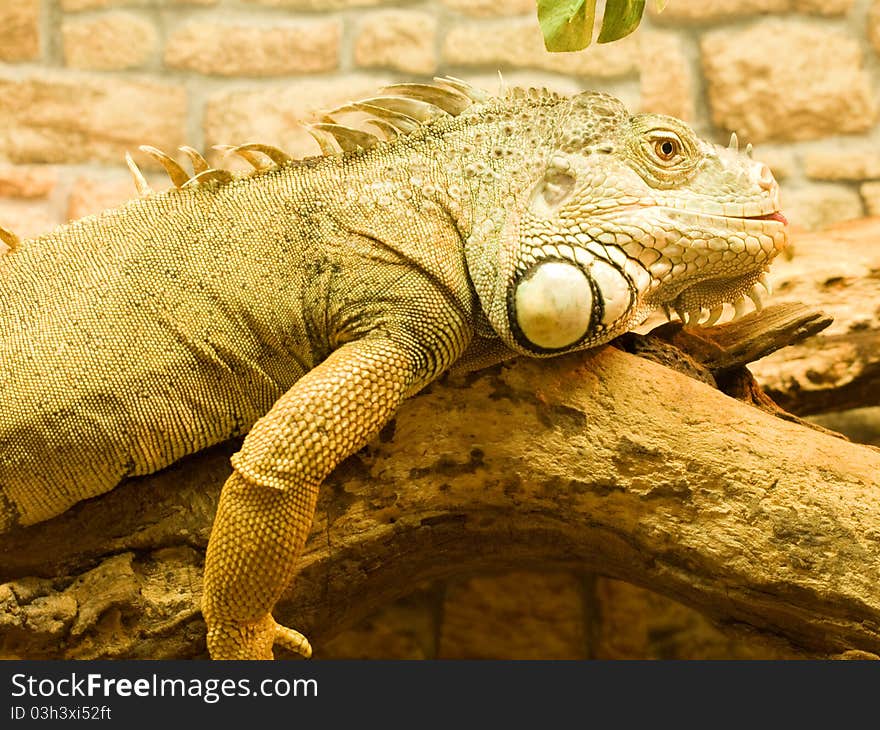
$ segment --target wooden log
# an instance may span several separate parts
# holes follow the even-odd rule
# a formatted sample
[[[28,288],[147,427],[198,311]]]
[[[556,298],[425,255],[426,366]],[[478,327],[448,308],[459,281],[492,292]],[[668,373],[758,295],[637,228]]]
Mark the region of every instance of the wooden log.
[[[342,464],[326,482],[300,573],[276,610],[277,619],[304,631],[318,644],[421,582],[475,571],[522,568],[589,570],[649,588],[696,608],[718,622],[784,639],[808,657],[880,650],[880,453],[776,418],[679,372],[610,346],[592,352],[546,361],[521,361],[438,383],[405,404],[393,423],[367,448]],[[217,497],[234,443],[192,457],[158,474],[130,482],[51,521],[0,538],[0,643],[4,657],[188,657],[204,655],[203,624],[198,613],[201,563]]]
[[[710,328],[684,327],[677,321],[659,326],[646,336],[629,333],[618,340],[624,349],[665,365],[718,388],[724,393],[784,419],[843,438],[847,437],[794,415],[782,408],[765,393],[746,365],[782,349],[810,339],[831,325],[833,320],[829,316],[798,303],[784,303],[747,315],[739,320]]]
[[[776,290],[772,299],[773,303],[805,302],[831,316],[835,322],[821,334],[785,351],[765,358],[751,368],[757,380],[771,397],[785,409],[799,415],[805,415],[880,405],[880,242],[880,218],[870,218],[841,224],[825,231],[793,234],[793,254],[790,260],[775,260],[769,277]]]

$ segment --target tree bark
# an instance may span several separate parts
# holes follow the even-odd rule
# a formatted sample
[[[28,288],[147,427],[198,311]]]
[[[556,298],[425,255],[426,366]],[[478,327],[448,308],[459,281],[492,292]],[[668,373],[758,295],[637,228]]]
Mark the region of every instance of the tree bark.
[[[342,464],[327,481],[297,579],[277,607],[277,620],[301,629],[317,644],[423,581],[488,569],[554,568],[588,570],[648,587],[697,609],[719,622],[785,640],[809,657],[880,650],[880,452],[781,419],[728,396],[707,384],[720,373],[741,372],[729,345],[724,367],[711,368],[699,352],[682,352],[680,360],[705,382],[612,347],[547,361],[524,360],[438,383],[408,402],[370,446]],[[5,657],[203,657],[203,626],[198,610],[203,554],[219,490],[227,475],[234,442],[200,453],[158,474],[132,481],[51,521],[1,537],[0,636]],[[788,320],[824,321],[801,311],[790,310]],[[675,347],[655,339],[652,352]]]
[[[773,303],[806,302],[833,317],[834,323],[822,334],[764,359],[752,368],[757,379],[770,396],[783,408],[798,415],[808,415],[868,406],[880,406],[880,244],[880,218],[868,218],[839,225],[829,230],[793,235],[794,254],[790,260],[776,260],[771,268],[770,277],[775,289]]]

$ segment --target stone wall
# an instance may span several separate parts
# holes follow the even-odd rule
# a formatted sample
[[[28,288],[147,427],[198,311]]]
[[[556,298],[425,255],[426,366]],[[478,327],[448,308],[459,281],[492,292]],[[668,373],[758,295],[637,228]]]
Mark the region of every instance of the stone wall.
[[[723,142],[734,129],[743,141],[752,141],[783,183],[785,210],[795,225],[810,229],[880,211],[880,130],[877,125],[880,39],[880,0],[671,0],[661,14],[651,9],[639,31],[623,41],[573,54],[547,54],[543,49],[530,0],[45,0],[0,0],[0,222],[27,237],[59,223],[125,200],[133,192],[121,165],[124,152],[147,142],[166,151],[186,143],[202,150],[213,144],[258,140],[305,153],[315,151],[296,123],[323,108],[369,92],[385,82],[450,73],[496,89],[499,68],[508,84],[544,85],[567,93],[593,87],[616,93],[633,108],[670,113],[685,118],[711,138]]]
[[[495,90],[499,68],[508,84],[541,85],[566,93],[595,87],[619,95],[632,108],[672,114],[689,120],[702,134],[724,143],[732,130],[757,145],[756,156],[768,162],[782,182],[785,211],[796,227],[814,228],[880,211],[880,61],[880,0],[670,0],[662,15],[652,9],[637,33],[620,42],[574,54],[545,54],[534,15],[533,0],[33,0],[0,0],[0,223],[25,237],[40,234],[57,224],[123,202],[135,193],[122,156],[131,150],[158,188],[167,184],[136,150],[143,143],[169,151],[185,143],[203,150],[220,143],[266,142],[303,154],[317,152],[296,121],[312,119],[318,111],[371,92],[384,83],[449,73]],[[516,573],[496,576],[472,576],[447,584],[426,586],[317,651],[324,656],[445,657],[783,657],[788,651],[721,633],[693,611],[643,590],[596,576]]]

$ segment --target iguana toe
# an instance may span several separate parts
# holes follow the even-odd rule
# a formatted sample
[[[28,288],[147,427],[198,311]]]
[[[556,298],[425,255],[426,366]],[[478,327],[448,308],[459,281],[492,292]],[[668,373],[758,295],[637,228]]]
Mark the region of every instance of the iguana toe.
[[[299,632],[293,629],[275,623],[275,643],[287,649],[292,652],[299,654],[305,658],[310,658],[312,654],[312,648],[307,638]]]
[[[277,623],[269,613],[253,624],[243,624],[232,621],[209,621],[207,641],[211,659],[232,660],[270,660],[274,659],[273,646],[277,644],[306,658],[311,656],[312,651],[309,641],[300,633]]]

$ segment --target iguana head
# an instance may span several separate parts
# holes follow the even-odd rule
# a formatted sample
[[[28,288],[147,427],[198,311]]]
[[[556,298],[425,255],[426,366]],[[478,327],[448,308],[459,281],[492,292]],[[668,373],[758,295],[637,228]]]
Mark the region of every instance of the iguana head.
[[[715,324],[728,302],[741,315],[747,295],[761,305],[756,289],[771,261],[787,243],[786,221],[779,211],[779,188],[767,166],[738,151],[733,137],[729,149],[702,140],[686,124],[674,118],[652,114],[630,115],[619,101],[605,94],[586,92],[556,106],[543,168],[521,197],[520,210],[503,225],[494,254],[494,285],[488,281],[479,246],[468,246],[468,260],[486,312],[495,330],[516,350],[541,356],[592,346],[608,340],[639,323],[654,308],[674,309],[685,322]]]

